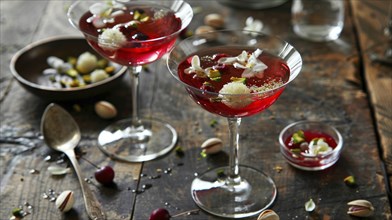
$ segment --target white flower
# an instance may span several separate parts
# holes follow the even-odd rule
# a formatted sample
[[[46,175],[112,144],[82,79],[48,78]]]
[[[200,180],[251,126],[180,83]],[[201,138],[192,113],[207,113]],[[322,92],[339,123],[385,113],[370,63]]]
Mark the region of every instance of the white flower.
[[[124,11],[122,10],[118,10],[114,11],[113,9],[121,9],[125,6],[124,5],[115,1],[110,1],[106,0],[108,1],[93,4],[89,7],[89,11],[94,15],[88,19],[88,21],[92,21],[94,26],[97,28],[102,28],[104,27],[106,23],[113,23],[114,21],[114,17],[115,17],[124,13]]]
[[[243,72],[241,77],[250,78],[255,76],[259,78],[263,78],[264,76],[264,70],[268,68],[268,66],[258,59],[258,57],[262,52],[262,50],[258,49],[256,49],[249,57],[248,53],[244,50],[239,56],[235,57],[228,57],[220,58],[217,63],[226,64],[232,64],[235,68],[239,68],[244,69],[244,72]]]
[[[319,138],[321,139],[315,139],[310,142],[308,148],[307,152],[305,154],[309,156],[314,156],[326,154],[333,150],[325,141],[323,138]]]
[[[248,17],[245,22],[246,26],[244,28],[244,32],[247,33],[252,34],[250,35],[254,36],[258,34],[252,32],[259,32],[261,31],[263,27],[263,23],[259,20],[255,19],[252,17]]]
[[[94,4],[89,7],[89,11],[94,15],[102,16],[109,15],[112,9],[112,5],[103,2],[99,2]]]
[[[226,84],[225,84],[219,92],[221,94],[222,100],[223,103],[228,106],[235,109],[239,109],[248,106],[252,101],[250,97],[247,96],[251,93],[251,90],[244,84],[240,82],[231,82]]]
[[[202,68],[201,68],[200,64],[200,60],[199,56],[195,55],[194,57],[193,55],[191,62],[191,66],[183,71],[187,74],[195,73],[198,76],[204,78],[207,76],[206,73],[206,71]]]
[[[126,43],[126,38],[124,34],[119,30],[114,28],[107,28],[109,29],[105,29],[104,32],[100,35],[99,36],[98,42],[100,47],[101,47],[108,50],[115,50],[119,48],[124,44]]]

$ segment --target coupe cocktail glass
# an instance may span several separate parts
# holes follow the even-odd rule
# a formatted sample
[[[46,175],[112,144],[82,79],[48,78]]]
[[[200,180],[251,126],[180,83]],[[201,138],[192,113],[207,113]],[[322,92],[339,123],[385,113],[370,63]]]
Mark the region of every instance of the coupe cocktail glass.
[[[171,52],[167,63],[170,71],[176,80],[182,84],[195,102],[207,111],[227,118],[229,127],[229,152],[230,158],[228,166],[212,169],[198,175],[193,181],[191,188],[193,198],[199,207],[212,214],[223,217],[240,218],[256,215],[271,205],[277,196],[277,189],[272,179],[264,173],[248,166],[240,166],[238,157],[239,145],[239,130],[241,118],[253,115],[266,109],[276,101],[286,86],[296,78],[302,67],[302,58],[292,45],[278,38],[260,33],[228,30],[224,30],[195,36],[185,39],[175,46]]]
[[[188,26],[193,16],[192,9],[189,4],[181,0],[147,1],[138,0],[134,1],[83,1],[72,4],[68,11],[68,17],[71,24],[82,32],[88,42],[99,54],[116,63],[128,66],[132,81],[132,118],[118,121],[110,125],[99,134],[98,140],[100,149],[112,158],[133,162],[137,162],[151,160],[168,152],[174,147],[177,140],[177,134],[173,127],[164,121],[148,117],[140,117],[138,104],[139,88],[139,75],[142,70],[142,66],[158,60],[172,48],[176,41],[177,36]]]

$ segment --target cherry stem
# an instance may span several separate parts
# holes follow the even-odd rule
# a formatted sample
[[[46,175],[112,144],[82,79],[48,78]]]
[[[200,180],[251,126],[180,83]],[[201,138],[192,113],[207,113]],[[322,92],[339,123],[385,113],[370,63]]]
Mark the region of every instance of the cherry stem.
[[[187,215],[198,214],[200,211],[200,209],[196,209],[188,211],[187,211],[176,214],[177,215],[169,216],[172,218],[181,217],[179,216]]]
[[[99,167],[87,159],[83,157],[79,157],[82,159],[86,161],[90,164],[98,169],[100,169],[100,167]]]

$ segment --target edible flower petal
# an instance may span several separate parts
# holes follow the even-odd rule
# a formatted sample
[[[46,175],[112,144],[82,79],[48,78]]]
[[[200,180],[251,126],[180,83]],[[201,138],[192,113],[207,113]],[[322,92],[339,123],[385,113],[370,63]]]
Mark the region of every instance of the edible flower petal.
[[[310,156],[314,156],[326,154],[333,150],[325,141],[323,138],[318,138],[320,139],[315,139],[310,142],[308,148],[309,148],[307,152],[305,154]]]
[[[249,33],[250,35],[254,36],[257,34],[253,32],[259,32],[261,31],[263,27],[263,23],[259,20],[255,19],[252,17],[248,17],[245,22],[246,26],[244,27],[244,31],[245,33]]]
[[[243,72],[241,77],[248,78],[254,77],[255,76],[259,78],[263,78],[264,76],[264,70],[268,68],[268,66],[258,59],[258,57],[262,52],[262,50],[258,49],[257,49],[250,55],[245,51],[242,52],[239,56],[235,57],[224,57],[219,59],[217,63],[226,64],[231,64],[236,68],[244,69],[244,72]]]
[[[205,71],[200,65],[200,60],[199,56],[195,55],[194,57],[193,55],[191,62],[191,66],[188,68],[184,70],[186,74],[189,74],[194,73],[198,76],[204,78],[207,76]]]

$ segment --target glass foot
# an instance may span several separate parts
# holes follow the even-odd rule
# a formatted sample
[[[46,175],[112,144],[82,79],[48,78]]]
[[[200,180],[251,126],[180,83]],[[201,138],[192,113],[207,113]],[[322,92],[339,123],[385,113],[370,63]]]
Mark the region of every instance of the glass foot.
[[[258,214],[269,207],[274,201],[277,194],[277,190],[275,184],[272,179],[262,172],[246,166],[240,166],[240,177],[233,179],[225,176],[230,167],[223,167],[210,170],[203,174],[197,176],[192,183],[191,189],[193,199],[200,208],[211,214],[222,217],[231,218],[241,218],[253,216]]]
[[[174,128],[165,122],[155,119],[148,118],[150,119],[142,118],[137,125],[132,125],[132,119],[125,119],[114,123],[105,128],[99,135],[98,139],[99,147],[103,152],[112,158],[129,162],[140,162],[152,160],[169,152],[175,146],[177,139],[177,134]]]

